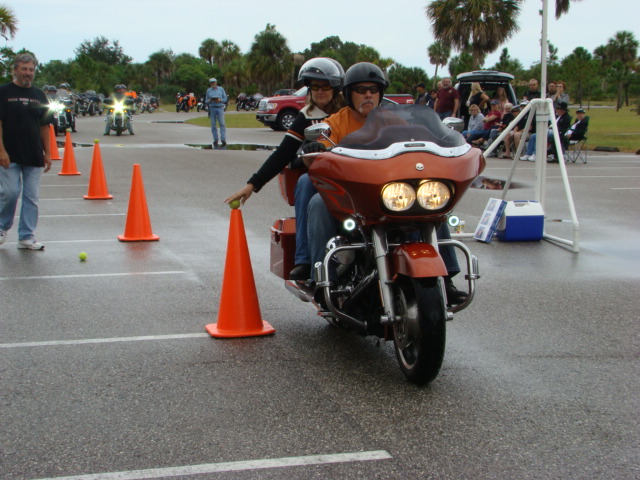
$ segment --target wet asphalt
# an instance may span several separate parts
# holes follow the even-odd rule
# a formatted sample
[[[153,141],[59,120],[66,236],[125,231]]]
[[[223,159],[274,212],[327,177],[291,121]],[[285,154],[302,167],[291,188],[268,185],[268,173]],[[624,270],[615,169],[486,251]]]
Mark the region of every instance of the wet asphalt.
[[[481,243],[464,239],[480,260],[481,276],[473,305],[448,324],[447,352],[440,376],[425,389],[406,383],[397,365],[392,346],[331,327],[285,290],[280,280],[269,272],[269,227],[277,218],[294,215],[279,195],[277,180],[252,196],[242,210],[262,316],[277,330],[274,336],[227,340],[214,339],[205,333],[205,325],[216,322],[225,262],[230,214],[222,199],[239,189],[270,153],[266,151],[214,150],[186,146],[211,144],[210,129],[174,122],[202,114],[153,113],[135,116],[136,136],[102,137],[103,118],[80,118],[73,138],[79,176],[59,176],[60,161],[42,178],[39,238],[47,247],[43,252],[18,251],[15,227],[0,250],[0,478],[31,479],[103,474],[100,478],[295,479],[423,479],[631,479],[640,477],[639,391],[640,235],[640,157],[628,154],[589,154],[588,162],[567,165],[580,226],[580,252],[545,241]],[[155,242],[119,242],[116,237],[124,232],[134,163],[140,165]],[[572,239],[570,217],[558,165],[549,165],[546,183],[546,233]],[[98,138],[111,200],[86,200],[94,138]],[[455,210],[470,232],[478,222],[488,199],[502,192],[474,188]],[[265,129],[229,129],[229,144],[277,145],[284,134]],[[532,199],[535,181],[533,163],[519,162],[508,200]],[[491,157],[484,175],[505,180],[511,162]],[[361,453],[384,452],[363,461]],[[87,252],[87,261],[79,261],[78,252]]]

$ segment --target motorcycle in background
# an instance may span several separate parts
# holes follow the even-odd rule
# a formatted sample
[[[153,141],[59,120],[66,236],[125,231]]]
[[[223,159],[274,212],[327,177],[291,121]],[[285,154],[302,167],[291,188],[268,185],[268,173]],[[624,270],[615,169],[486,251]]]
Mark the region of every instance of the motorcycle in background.
[[[179,113],[180,111],[189,112],[190,108],[190,94],[179,92],[176,97],[176,113]]]
[[[107,115],[105,121],[110,131],[115,131],[117,136],[121,136],[124,131],[128,129],[131,134],[131,125],[132,119],[131,110],[133,106],[133,99],[129,97],[125,97],[120,100],[112,98],[106,98],[103,102],[108,109]]]
[[[339,144],[323,152],[305,154],[304,158],[313,159],[308,174],[331,214],[342,226],[337,235],[328,241],[324,259],[313,266],[315,282],[289,280],[288,275],[294,264],[295,244],[295,218],[279,219],[271,229],[271,271],[285,280],[285,287],[303,301],[311,303],[330,324],[393,342],[400,369],[410,382],[423,386],[435,379],[440,371],[445,351],[446,322],[471,303],[479,276],[477,259],[464,244],[456,240],[437,240],[436,231],[486,165],[481,151],[468,145],[460,134],[444,125],[434,111],[419,105],[391,105],[378,107],[369,114],[363,127],[342,139]],[[446,245],[455,248],[465,258],[468,298],[460,305],[448,306],[443,279],[448,273],[438,248]],[[295,183],[300,173],[287,167],[280,177],[281,190],[291,205]],[[329,138],[329,124],[319,123],[306,129],[305,138],[310,141]]]
[[[197,112],[203,111],[207,111],[208,113],[209,107],[205,100],[205,96],[201,96],[196,106]]]
[[[58,98],[50,100],[49,107],[53,117],[53,123],[55,128],[56,134],[60,133],[64,133],[69,129],[76,133],[76,118],[74,110],[74,104],[70,98],[66,97],[62,98]]]

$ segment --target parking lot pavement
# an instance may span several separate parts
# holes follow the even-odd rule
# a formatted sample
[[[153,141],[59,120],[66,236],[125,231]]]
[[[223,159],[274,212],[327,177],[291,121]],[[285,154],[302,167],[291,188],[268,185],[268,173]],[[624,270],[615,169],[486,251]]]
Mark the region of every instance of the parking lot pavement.
[[[418,389],[403,380],[390,346],[334,329],[293,297],[269,271],[269,227],[277,218],[294,214],[280,198],[275,180],[249,199],[242,212],[262,315],[276,330],[275,336],[234,340],[213,340],[203,328],[216,320],[227,247],[229,210],[222,200],[241,187],[269,154],[263,151],[216,151],[182,146],[210,140],[209,129],[156,121],[182,119],[185,114],[136,115],[136,137],[101,137],[103,163],[111,200],[85,201],[94,140],[100,131],[100,119],[81,118],[73,140],[90,146],[74,148],[80,176],[58,176],[60,161],[42,180],[41,219],[36,233],[47,249],[36,253],[17,250],[14,229],[0,251],[0,367],[2,423],[0,430],[0,470],[4,479],[32,479],[104,474],[100,478],[452,478],[636,478],[638,465],[638,331],[640,252],[636,206],[639,200],[640,159],[631,155],[590,155],[588,164],[567,165],[580,226],[580,253],[546,242],[467,242],[480,261],[482,275],[474,304],[448,324],[447,350],[441,375],[428,388]],[[160,241],[124,243],[116,239],[124,230],[133,170],[140,163],[152,229]],[[571,239],[567,202],[557,166],[548,167],[545,228],[554,235]],[[488,199],[502,192],[473,188],[455,211],[472,231]],[[535,182],[533,165],[520,162],[508,199],[531,199]],[[282,134],[265,129],[230,131],[229,142],[277,145]],[[485,176],[504,180],[511,164],[507,160],[489,159]],[[81,250],[89,255],[85,262],[77,258]]]

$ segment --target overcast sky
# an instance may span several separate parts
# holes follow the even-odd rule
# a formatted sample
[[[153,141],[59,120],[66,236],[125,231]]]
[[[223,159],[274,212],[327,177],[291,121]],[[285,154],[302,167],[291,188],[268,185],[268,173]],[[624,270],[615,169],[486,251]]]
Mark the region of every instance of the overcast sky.
[[[238,44],[243,54],[248,52],[256,34],[271,22],[286,39],[292,51],[299,52],[328,36],[338,35],[342,40],[373,46],[384,57],[390,57],[407,67],[422,67],[431,77],[435,69],[429,62],[426,49],[435,41],[424,11],[429,0],[352,0],[299,2],[290,0],[130,0],[123,2],[87,0],[0,0],[12,9],[19,22],[17,36],[6,44],[16,50],[23,48],[33,51],[42,64],[54,59],[66,60],[73,58],[80,43],[101,36],[118,41],[126,54],[132,57],[134,62],[145,62],[151,53],[170,48],[175,53],[190,53],[196,55],[202,41],[210,37],[218,41],[228,39]],[[549,9],[548,40],[558,48],[560,59],[581,46],[592,52],[594,48],[605,43],[618,31],[629,30],[640,40],[640,33],[636,30],[638,23],[638,0],[584,0],[572,3],[571,10],[558,21],[554,15],[555,0],[549,0]],[[507,47],[511,56],[519,59],[526,68],[540,59],[541,0],[525,0],[519,18],[520,31],[497,51],[487,57],[485,68],[496,64],[502,47]],[[325,18],[319,24],[314,18]]]

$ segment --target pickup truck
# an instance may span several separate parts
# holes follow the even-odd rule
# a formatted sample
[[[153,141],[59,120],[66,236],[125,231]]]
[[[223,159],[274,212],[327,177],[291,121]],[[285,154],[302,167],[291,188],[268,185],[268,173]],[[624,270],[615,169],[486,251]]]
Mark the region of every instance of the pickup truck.
[[[299,111],[306,105],[307,87],[303,87],[291,95],[271,97],[262,99],[259,104],[256,119],[276,131],[286,131],[291,125],[297,116]],[[409,94],[386,94],[383,99],[383,102],[387,103],[414,104],[414,98]]]

